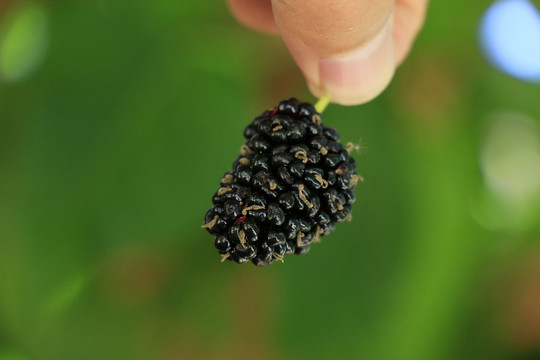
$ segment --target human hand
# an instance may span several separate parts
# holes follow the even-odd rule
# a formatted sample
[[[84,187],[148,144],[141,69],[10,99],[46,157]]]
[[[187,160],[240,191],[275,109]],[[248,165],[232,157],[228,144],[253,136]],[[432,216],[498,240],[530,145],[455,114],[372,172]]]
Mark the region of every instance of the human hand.
[[[305,76],[309,88],[315,96],[329,95],[332,102],[347,105],[356,105],[369,101],[381,93],[387,86],[393,76],[395,68],[405,59],[423,23],[428,0],[227,0],[233,13],[241,23],[257,30],[281,35],[292,56]]]

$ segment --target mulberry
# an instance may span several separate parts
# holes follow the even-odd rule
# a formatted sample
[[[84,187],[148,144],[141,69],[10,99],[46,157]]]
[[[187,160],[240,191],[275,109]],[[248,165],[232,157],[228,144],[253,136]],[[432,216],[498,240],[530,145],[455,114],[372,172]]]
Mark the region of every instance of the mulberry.
[[[312,243],[333,231],[334,224],[350,218],[351,207],[355,200],[354,188],[360,178],[355,171],[356,163],[349,153],[351,144],[345,149],[339,142],[340,136],[334,128],[325,126],[313,105],[292,98],[280,102],[273,110],[265,111],[246,127],[244,135],[247,141],[240,149],[240,155],[233,164],[233,170],[223,176],[218,190],[212,198],[213,207],[206,212],[204,228],[215,237],[214,244],[222,259],[242,263],[250,260],[257,266],[270,265],[276,260],[283,261],[284,255],[308,253]]]

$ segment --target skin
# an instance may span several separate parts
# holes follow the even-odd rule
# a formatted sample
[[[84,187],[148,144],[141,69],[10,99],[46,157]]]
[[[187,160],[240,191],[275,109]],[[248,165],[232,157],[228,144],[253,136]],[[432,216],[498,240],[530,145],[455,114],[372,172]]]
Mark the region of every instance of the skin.
[[[318,97],[329,95],[332,102],[344,105],[356,105],[364,103],[376,97],[386,88],[393,76],[395,69],[403,62],[410,50],[415,39],[423,24],[428,0],[227,0],[232,12],[240,23],[255,30],[280,35],[305,77],[311,92]]]

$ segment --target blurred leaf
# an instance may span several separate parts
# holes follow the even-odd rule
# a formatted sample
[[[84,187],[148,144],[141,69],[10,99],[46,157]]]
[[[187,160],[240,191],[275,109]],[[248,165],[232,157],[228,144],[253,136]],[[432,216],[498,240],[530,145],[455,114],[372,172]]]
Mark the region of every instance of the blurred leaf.
[[[24,3],[13,8],[5,17],[0,25],[0,81],[11,82],[20,80],[27,76],[37,68],[41,64],[45,57],[47,47],[48,35],[48,29],[47,18],[43,7],[30,3]]]
[[[57,314],[61,311],[65,311],[67,307],[73,303],[86,287],[89,281],[89,276],[85,274],[77,274],[63,284],[60,284],[59,288],[51,294],[48,300],[45,301],[43,305],[43,315],[46,317]]]
[[[28,360],[30,359],[21,353],[14,350],[10,350],[2,349],[0,346],[0,360]]]

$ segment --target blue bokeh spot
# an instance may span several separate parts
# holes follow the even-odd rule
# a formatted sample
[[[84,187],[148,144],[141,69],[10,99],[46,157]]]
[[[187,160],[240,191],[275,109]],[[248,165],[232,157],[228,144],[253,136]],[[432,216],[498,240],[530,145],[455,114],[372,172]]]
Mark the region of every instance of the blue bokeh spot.
[[[540,83],[540,12],[529,0],[502,0],[494,2],[484,15],[480,28],[480,40],[486,55],[495,66],[509,75],[525,81]]]

